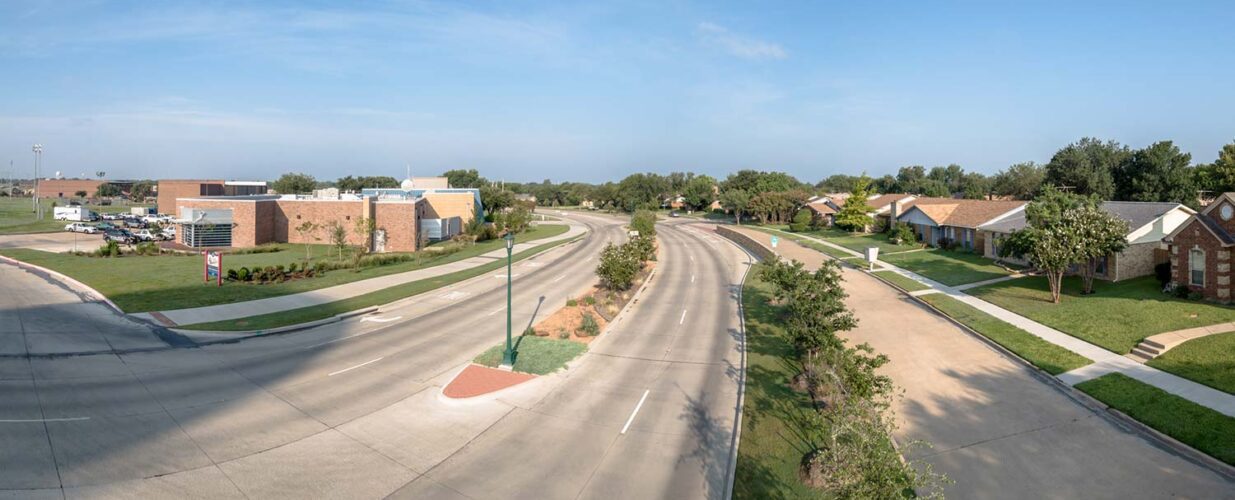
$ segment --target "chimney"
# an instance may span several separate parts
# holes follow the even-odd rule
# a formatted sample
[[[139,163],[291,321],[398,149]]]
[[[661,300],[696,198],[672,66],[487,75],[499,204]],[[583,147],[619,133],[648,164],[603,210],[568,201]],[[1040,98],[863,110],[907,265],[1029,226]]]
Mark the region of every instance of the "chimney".
[[[890,220],[894,222],[896,221],[900,214],[900,200],[893,200],[890,205]]]

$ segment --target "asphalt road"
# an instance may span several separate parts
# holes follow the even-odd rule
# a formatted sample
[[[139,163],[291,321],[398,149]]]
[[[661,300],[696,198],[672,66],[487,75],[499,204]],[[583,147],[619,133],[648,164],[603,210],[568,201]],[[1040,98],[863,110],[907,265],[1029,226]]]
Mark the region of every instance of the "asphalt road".
[[[667,227],[662,233],[664,259],[656,287],[568,374],[541,378],[497,398],[460,402],[440,398],[440,387],[473,356],[504,337],[502,277],[479,278],[385,308],[378,314],[300,332],[192,349],[66,357],[0,357],[0,496],[39,497],[335,497],[368,498],[399,494],[547,497],[612,495],[717,497],[723,494],[740,366],[734,293],[744,256],[726,242]],[[516,265],[515,322],[519,327],[551,312],[589,284],[600,247],[625,235],[616,219],[572,214],[594,230],[584,241]],[[0,287],[32,287],[8,293],[17,297],[40,291],[33,282],[5,280]],[[22,325],[64,319],[38,316],[39,308],[25,308]],[[549,471],[577,471],[568,482],[543,481]]]

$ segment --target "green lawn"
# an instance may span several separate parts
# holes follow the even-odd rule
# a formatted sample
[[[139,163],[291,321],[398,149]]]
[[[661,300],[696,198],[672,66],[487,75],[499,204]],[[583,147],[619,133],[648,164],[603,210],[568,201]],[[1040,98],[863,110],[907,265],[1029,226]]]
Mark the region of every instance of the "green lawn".
[[[343,313],[372,306],[385,304],[430,291],[506,267],[504,258],[480,266],[435,277],[394,286],[343,300],[315,306],[230,320],[179,326],[185,329],[211,331],[251,331],[268,329],[320,320]],[[514,261],[519,261],[579,238],[546,243],[518,253],[513,256]]]
[[[1141,422],[1194,448],[1229,464],[1235,465],[1235,419],[1205,407],[1118,373],[1112,373],[1095,379],[1077,384],[1076,388]]]
[[[13,198],[0,198],[0,234],[20,234],[54,232],[63,231],[67,221],[53,220],[53,201],[48,199],[41,200],[44,210],[44,220],[36,220],[33,208],[33,202],[29,197]],[[128,212],[131,207],[144,205],[121,205],[99,206],[88,205],[87,208],[98,213]]]
[[[1007,276],[1011,273],[995,264],[991,260],[976,254],[938,249],[931,249],[922,251],[878,256],[879,260],[926,277],[946,285],[953,286],[982,281]]]
[[[952,297],[942,294],[927,294],[919,297],[956,320],[1011,351],[1052,375],[1057,375],[1093,363],[1089,359],[1033,335],[981,311]]]
[[[929,289],[930,287],[917,281],[913,280],[891,271],[879,271],[872,274],[891,283],[908,292],[924,290]]]
[[[843,260],[854,256],[848,253],[826,245],[823,245],[794,233],[788,233],[757,226],[746,226],[751,229],[786,238],[808,248],[818,251],[836,259]]]
[[[1194,339],[1179,345],[1147,363],[1151,366],[1195,381],[1235,395],[1235,332],[1231,332]]]
[[[771,296],[771,287],[759,279],[753,269],[743,287],[742,301],[746,323],[747,371],[743,409],[741,440],[738,451],[733,499],[796,498],[817,498],[821,493],[806,486],[798,477],[800,461],[812,446],[804,440],[805,433],[802,429],[811,413],[816,411],[807,395],[790,388],[791,379],[799,372],[795,349],[782,328],[782,320],[774,307],[768,304]]]
[[[873,234],[867,233],[854,233],[835,228],[825,228],[818,230],[803,232],[799,234],[820,238],[861,253],[868,247],[874,246],[879,248],[880,255],[895,252],[902,252],[923,247],[921,244],[915,243],[904,245],[896,245],[889,241],[884,233]]]
[[[1202,301],[1192,301],[1174,298],[1160,292],[1159,284],[1152,275],[1116,283],[1094,281],[1095,295],[1080,296],[1081,282],[1079,277],[1065,277],[1061,304],[1053,304],[1050,300],[1049,288],[1045,277],[1027,277],[988,285],[966,291],[968,293],[1054,328],[1120,354],[1127,353],[1144,338],[1159,333],[1226,322],[1235,321],[1235,308]]]
[[[545,375],[556,371],[564,367],[567,363],[585,352],[588,348],[585,344],[568,340],[553,339],[534,336],[521,336],[513,339],[516,355],[513,366],[514,371],[539,375]],[[502,343],[489,349],[474,359],[475,363],[490,367],[496,367],[501,364],[506,344]]]
[[[419,260],[362,269],[358,272],[347,270],[331,271],[320,277],[263,285],[238,283],[226,283],[221,287],[205,285],[202,281],[202,258],[198,256],[130,256],[108,259],[86,257],[24,249],[2,249],[0,254],[61,272],[87,284],[105,295],[127,313],[176,309],[239,302],[302,292],[374,277],[420,269],[465,259],[504,247],[504,240],[497,239],[480,243],[453,254],[428,257]],[[224,256],[224,269],[298,263],[305,259],[305,246],[283,244],[280,252],[233,255]],[[561,234],[568,230],[568,225],[536,225],[516,236],[516,241],[525,242]],[[333,249],[321,245],[313,247],[314,259],[324,259]]]

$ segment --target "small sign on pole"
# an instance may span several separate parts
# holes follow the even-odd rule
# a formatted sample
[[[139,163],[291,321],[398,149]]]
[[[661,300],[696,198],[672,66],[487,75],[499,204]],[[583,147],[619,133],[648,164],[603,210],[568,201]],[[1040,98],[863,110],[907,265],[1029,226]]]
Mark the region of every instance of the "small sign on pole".
[[[874,265],[877,260],[879,248],[877,247],[866,247],[865,250],[865,259],[869,264],[869,269],[872,270],[874,269]]]
[[[222,256],[221,252],[211,251],[205,251],[204,281],[209,283],[212,279],[216,281],[218,287],[222,285],[222,274],[221,270]]]

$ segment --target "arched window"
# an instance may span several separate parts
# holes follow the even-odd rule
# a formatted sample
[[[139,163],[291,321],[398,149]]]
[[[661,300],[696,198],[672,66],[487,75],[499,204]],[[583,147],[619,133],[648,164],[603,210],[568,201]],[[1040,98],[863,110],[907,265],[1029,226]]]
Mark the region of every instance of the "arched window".
[[[1199,248],[1193,248],[1190,253],[1190,284],[1196,286],[1204,286],[1205,282],[1205,252]]]

